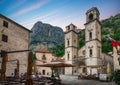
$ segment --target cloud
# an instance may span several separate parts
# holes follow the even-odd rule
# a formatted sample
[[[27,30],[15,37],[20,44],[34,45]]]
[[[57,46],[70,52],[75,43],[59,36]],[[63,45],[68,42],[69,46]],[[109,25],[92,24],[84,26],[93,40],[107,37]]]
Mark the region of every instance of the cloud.
[[[81,14],[74,13],[70,13],[72,14],[61,16],[63,17],[59,17],[55,19],[52,19],[50,22],[54,24],[63,23],[70,22],[68,24],[72,23],[74,21],[78,20],[78,19],[80,15]]]
[[[17,0],[15,4],[11,4],[13,5],[11,6],[7,9],[7,11],[12,10],[13,10],[13,9],[18,7],[26,2],[26,0],[18,0],[18,2]]]
[[[20,21],[21,25],[22,25],[29,29],[32,28],[32,27],[34,24],[35,23],[38,21],[42,21],[46,23],[48,23],[48,20],[49,21],[54,18],[58,16],[60,13],[59,14],[60,10],[62,10],[67,7],[67,5],[65,6],[61,6],[61,7],[51,11],[51,10],[45,14],[46,13],[42,14],[39,14],[32,17],[28,20],[29,19],[22,21],[24,20]],[[46,22],[46,21],[47,21],[47,22]]]
[[[13,14],[9,16],[11,17],[16,17],[24,14],[28,12],[32,11],[41,7],[45,4],[49,2],[49,0],[42,0],[41,2],[37,3],[26,8],[18,11],[19,12],[17,12]]]
[[[74,12],[68,15],[69,14],[62,16],[60,16],[59,13],[60,10],[56,9],[57,10],[54,10],[44,15],[41,15],[35,16],[32,18],[26,21],[25,19],[24,23],[22,20],[21,24],[27,28],[30,28],[28,29],[32,28],[32,27],[34,24],[35,23],[38,21],[43,21],[41,22],[52,24],[50,25],[58,26],[64,28],[71,23],[72,23],[79,27],[79,28],[83,28],[84,24],[83,22],[82,24],[82,20],[84,20],[79,17],[81,16],[80,13],[76,13]],[[63,29],[64,31],[66,30],[64,29]]]
[[[29,19],[25,20],[22,20],[20,23],[24,26],[29,29],[31,29],[35,22],[36,24],[37,21],[41,21],[45,23],[48,23],[55,26],[59,26],[63,28],[65,28],[65,26],[69,25],[71,23],[75,24],[75,25],[80,27],[78,28],[83,28],[83,26],[84,22],[83,24],[81,23],[83,19],[80,18],[81,16],[79,12],[77,13],[75,12],[69,13],[65,11],[65,13],[63,9],[67,8],[69,6],[66,6],[62,7],[64,6],[61,7],[56,9],[51,11],[51,10],[45,14],[46,13],[39,14],[32,17],[28,20]],[[62,17],[61,15],[62,13]],[[83,15],[82,17],[84,17]]]
[[[40,15],[39,13],[39,15],[35,15],[35,16],[28,20],[23,21],[23,20],[20,22],[22,25],[30,29],[30,27],[31,29],[35,22],[36,23],[38,21],[43,21],[50,18],[57,16],[57,14],[55,14],[59,11],[55,10],[53,11],[52,11],[44,15]],[[53,16],[54,15],[56,16]]]

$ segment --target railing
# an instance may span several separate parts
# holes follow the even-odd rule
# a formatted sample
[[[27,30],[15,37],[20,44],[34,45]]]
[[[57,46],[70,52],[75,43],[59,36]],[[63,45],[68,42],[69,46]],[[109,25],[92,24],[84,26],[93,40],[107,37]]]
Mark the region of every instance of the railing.
[[[85,60],[85,56],[78,56],[80,57],[75,57],[71,59],[74,61],[84,61]]]

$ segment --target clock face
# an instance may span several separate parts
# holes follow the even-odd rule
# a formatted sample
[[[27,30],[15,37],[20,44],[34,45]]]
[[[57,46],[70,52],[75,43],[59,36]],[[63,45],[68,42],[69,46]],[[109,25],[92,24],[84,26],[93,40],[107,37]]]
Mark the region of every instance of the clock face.
[[[89,16],[89,20],[93,20],[93,15],[92,12]]]

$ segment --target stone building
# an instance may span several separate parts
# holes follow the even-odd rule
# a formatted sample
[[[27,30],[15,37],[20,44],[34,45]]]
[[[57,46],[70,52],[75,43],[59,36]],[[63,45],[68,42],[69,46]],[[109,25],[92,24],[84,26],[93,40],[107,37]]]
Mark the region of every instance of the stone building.
[[[99,16],[100,14],[97,8],[95,7],[94,7],[90,9],[86,12],[86,16],[85,31],[85,45],[80,49],[78,49],[78,38],[77,27],[75,25],[71,24],[66,27],[65,40],[65,61],[68,63],[74,64],[75,66],[76,67],[71,67],[65,68],[65,74],[75,74],[79,75],[77,74],[81,73],[95,74],[102,73],[106,73],[106,69],[107,63],[110,63],[111,67],[112,70],[113,68],[113,61],[112,56],[108,55],[104,53],[102,53],[101,35],[101,24],[99,20]]]
[[[30,33],[31,31],[21,25],[6,17],[0,14],[0,51],[8,51],[6,52],[13,51],[24,50],[28,50],[29,48],[30,37]],[[17,62],[16,61],[12,61],[10,60],[14,60],[18,59],[19,61],[20,68],[19,69],[19,73],[22,73],[27,72],[27,64],[28,52],[21,52],[17,53],[18,52],[14,53],[8,53],[8,61],[10,62],[7,62],[7,66],[6,73],[7,76],[11,75],[11,73],[15,73],[16,71]],[[1,65],[2,59],[0,56],[0,67],[1,69]]]
[[[45,63],[56,62],[64,62],[64,58],[61,58],[57,57],[51,52],[45,49],[40,49],[42,50],[36,51],[36,55],[37,59],[35,63],[36,67],[34,68],[36,69],[35,72],[39,72],[45,75],[53,73],[51,71],[51,68],[49,67],[44,67],[38,66]],[[59,69],[59,67],[55,69],[60,73],[63,74],[64,74],[64,68],[60,67]],[[58,69],[59,70],[57,70],[57,69]]]
[[[51,72],[51,68],[49,67],[39,67],[39,65],[44,63],[48,63],[57,58],[49,51],[45,49],[41,49],[43,50],[36,51],[36,55],[37,59],[35,65],[36,63],[36,67],[37,71],[45,75],[52,73]]]

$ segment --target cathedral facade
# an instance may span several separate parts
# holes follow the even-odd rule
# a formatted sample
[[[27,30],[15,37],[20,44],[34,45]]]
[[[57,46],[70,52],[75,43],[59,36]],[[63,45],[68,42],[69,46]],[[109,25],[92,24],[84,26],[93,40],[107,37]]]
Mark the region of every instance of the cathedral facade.
[[[113,66],[113,61],[112,56],[105,53],[102,53],[101,35],[101,31],[102,27],[100,22],[99,19],[100,14],[98,9],[95,7],[94,7],[90,9],[86,12],[86,23],[84,24],[85,26],[85,45],[79,49],[78,48],[78,36],[77,27],[75,25],[71,24],[67,26],[66,25],[65,42],[65,62],[68,63],[76,65],[73,67],[66,67],[65,70],[65,74],[77,74],[82,73],[93,74],[106,73],[107,65],[109,63],[111,67],[112,70]]]

